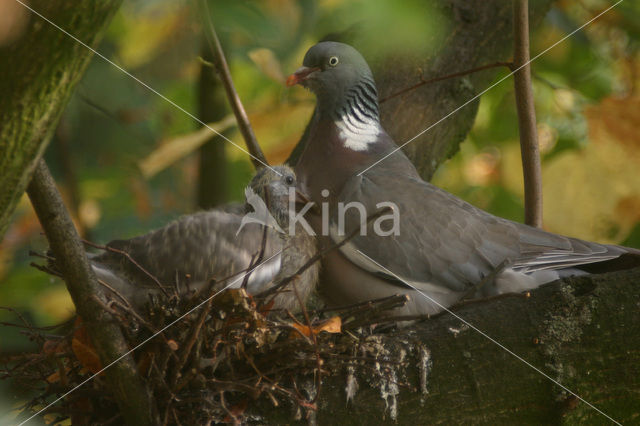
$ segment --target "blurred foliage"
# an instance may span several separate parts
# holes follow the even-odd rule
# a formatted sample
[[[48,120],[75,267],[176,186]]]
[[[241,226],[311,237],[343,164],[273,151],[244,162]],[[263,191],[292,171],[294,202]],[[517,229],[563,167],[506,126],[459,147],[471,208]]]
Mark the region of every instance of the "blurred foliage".
[[[614,10],[533,62],[534,85],[543,163],[546,227],[551,231],[598,241],[640,246],[640,133],[635,129],[640,121],[640,3],[624,2]],[[199,126],[194,120],[99,58],[94,59],[71,101],[45,157],[72,208],[76,222],[90,240],[103,243],[116,238],[126,238],[149,231],[182,214],[193,211],[195,186],[198,176],[196,152],[168,159],[169,166],[146,180],[137,165],[165,143],[194,134]],[[307,48],[328,34],[358,29],[365,52],[401,51],[405,48],[423,48],[428,55],[449,28],[446,21],[418,0],[373,3],[362,0],[290,0],[246,1],[213,1],[210,7],[229,60],[235,83],[269,161],[281,163],[298,140],[314,107],[313,97],[300,89],[286,90],[282,83],[285,75],[298,67]],[[195,111],[200,45],[199,13],[194,2],[160,0],[125,2],[98,50],[189,112]],[[511,219],[522,221],[522,181],[512,80],[508,79],[483,95],[476,123],[458,155],[440,167],[433,182],[485,209]],[[15,221],[0,245],[0,305],[14,307],[37,326],[67,320],[73,308],[62,283],[30,267],[29,250],[46,251],[46,243],[26,197],[15,213]],[[559,0],[532,36],[532,55],[537,54],[609,6],[609,2],[597,0]],[[253,170],[244,153],[226,144],[232,195],[238,201]],[[13,327],[0,328],[0,352],[23,350],[28,344]],[[18,322],[12,313],[0,310],[0,321]],[[243,146],[237,131],[230,138]]]
[[[540,147],[543,156],[544,226],[550,231],[590,240],[640,247],[639,229],[640,215],[640,133],[636,130],[640,117],[640,31],[640,4],[625,1],[615,9],[537,59],[532,65]],[[523,188],[516,113],[512,80],[508,79],[483,95],[477,119],[459,154],[441,166],[434,178],[434,183],[497,215],[519,221],[523,221]],[[548,14],[542,26],[532,34],[531,51],[534,56],[608,7],[611,3],[597,0],[559,1]]]

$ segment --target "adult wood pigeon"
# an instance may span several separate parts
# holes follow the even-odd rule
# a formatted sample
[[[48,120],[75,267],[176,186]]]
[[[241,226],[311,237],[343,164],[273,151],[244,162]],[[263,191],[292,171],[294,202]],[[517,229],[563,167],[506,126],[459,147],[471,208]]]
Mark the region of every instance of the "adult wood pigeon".
[[[177,285],[181,292],[200,289],[215,279],[215,288],[222,288],[230,284],[232,289],[242,286],[244,273],[260,252],[265,228],[254,220],[242,223],[245,216],[254,214],[244,206],[238,204],[184,216],[162,228],[128,240],[117,240],[109,243],[108,247],[117,251],[107,251],[91,257],[93,268],[100,282],[125,298],[134,306],[141,306],[148,301],[149,295],[160,292],[158,282],[165,286]],[[247,289],[250,294],[258,294],[283,278],[292,275],[309,259],[316,253],[316,242],[314,237],[295,228],[289,234],[290,188],[296,188],[296,179],[294,171],[284,165],[259,170],[248,186],[246,194],[254,199],[250,202],[255,206],[257,197],[264,201],[266,207],[284,233],[280,233],[272,227],[267,227],[263,263],[248,276]],[[319,263],[315,263],[295,280],[297,291],[305,302],[317,284]],[[300,305],[289,284],[275,298],[274,309],[300,310]],[[295,203],[309,201],[297,189],[294,193]],[[263,223],[268,223],[271,218],[265,217]]]
[[[632,263],[640,265],[640,250],[584,241],[551,233],[491,215],[421,179],[414,166],[380,125],[377,90],[372,74],[364,58],[351,46],[335,42],[321,42],[310,48],[304,57],[303,66],[288,78],[287,85],[301,84],[316,94],[317,106],[302,142],[304,146],[295,168],[299,182],[314,202],[322,205],[329,218],[316,216],[312,224],[316,232],[335,242],[340,240],[340,214],[344,217],[343,228],[347,232],[361,225],[363,212],[352,202],[358,202],[370,216],[381,203],[393,203],[397,217],[397,229],[389,229],[394,223],[390,217],[386,227],[380,222],[377,233],[372,228],[324,258],[320,289],[334,304],[347,304],[407,292],[412,300],[398,314],[433,314],[469,295],[477,297],[527,290],[565,275],[585,273],[596,263],[612,263],[623,255],[633,257]]]

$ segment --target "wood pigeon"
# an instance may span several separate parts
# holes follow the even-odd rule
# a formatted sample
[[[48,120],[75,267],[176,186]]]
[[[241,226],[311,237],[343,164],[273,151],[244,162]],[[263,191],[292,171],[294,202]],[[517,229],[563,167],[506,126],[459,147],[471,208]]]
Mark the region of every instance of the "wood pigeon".
[[[359,52],[349,45],[329,41],[316,44],[307,51],[301,67],[287,79],[287,86],[299,84],[311,90],[317,98],[317,106],[301,142],[303,146],[295,168],[299,183],[314,202],[322,206],[323,215],[309,219],[316,232],[330,243],[340,241],[340,221],[346,233],[362,224],[363,211],[369,216],[381,205],[391,205],[396,215],[374,229],[366,229],[366,235],[358,235],[338,250],[333,250],[324,259],[320,290],[335,304],[349,304],[399,293],[409,293],[410,303],[394,313],[405,315],[434,314],[468,296],[479,297],[526,290],[567,275],[587,273],[596,264],[606,263],[610,266],[622,257],[640,266],[640,250],[590,242],[558,235],[491,215],[421,179],[415,167],[381,126],[376,86],[370,68]]]
[[[199,290],[215,279],[215,288],[222,288],[230,284],[232,289],[242,286],[244,273],[260,252],[265,228],[262,224],[275,219],[276,227],[267,226],[263,263],[250,274],[247,284],[247,291],[251,294],[257,294],[284,278],[294,274],[309,259],[316,253],[316,240],[306,232],[299,232],[298,225],[289,230],[289,213],[296,203],[305,203],[309,200],[298,190],[292,190],[290,203],[290,189],[296,189],[296,175],[287,165],[260,169],[247,187],[246,194],[253,197],[251,201],[255,206],[257,197],[264,201],[264,213],[269,212],[273,218],[267,217],[260,223],[255,218],[249,221],[243,220],[250,212],[247,207],[237,204],[184,216],[162,228],[128,240],[118,240],[108,243],[110,250],[91,257],[92,266],[99,280],[107,289],[111,288],[134,306],[141,306],[148,301],[149,295],[160,292],[158,282],[166,287],[177,286],[180,291]],[[314,289],[318,279],[319,262],[306,269],[294,282],[301,299],[305,302]],[[275,296],[273,309],[300,310],[300,305],[289,284]]]

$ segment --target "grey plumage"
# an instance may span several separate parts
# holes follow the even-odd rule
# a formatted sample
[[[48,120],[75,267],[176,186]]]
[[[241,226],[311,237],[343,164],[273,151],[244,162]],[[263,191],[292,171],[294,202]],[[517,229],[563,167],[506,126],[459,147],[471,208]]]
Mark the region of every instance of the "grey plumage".
[[[112,241],[107,246],[129,254],[146,272],[121,253],[106,251],[92,257],[92,265],[99,279],[108,288],[113,288],[135,306],[139,306],[147,301],[149,294],[159,293],[157,279],[163,286],[172,286],[176,283],[181,291],[201,288],[215,280],[215,288],[221,288],[233,282],[232,288],[239,288],[243,281],[243,273],[261,250],[264,227],[256,223],[241,224],[248,207],[236,204],[221,208],[184,216],[162,228],[132,239]],[[261,292],[281,279],[296,272],[316,251],[315,239],[304,232],[287,233],[281,234],[268,226],[262,264],[251,273],[247,285],[248,293],[255,294]],[[296,188],[296,178],[292,170],[285,166],[276,166],[274,171],[268,168],[261,169],[254,177],[248,187],[264,200],[270,212],[283,230],[288,231],[289,203],[289,188]],[[317,281],[319,267],[317,263],[304,272],[296,281],[297,288],[303,300],[307,300]],[[299,303],[290,288],[276,295],[274,308],[299,309]]]
[[[336,223],[338,203],[359,201],[371,215],[379,202],[394,202],[399,212],[399,235],[379,236],[372,232],[355,238],[342,248],[329,254],[323,262],[324,275],[321,285],[325,294],[337,304],[351,303],[403,292],[409,293],[412,301],[398,313],[407,314],[434,313],[453,304],[471,292],[483,296],[530,289],[564,275],[583,273],[589,264],[614,260],[624,254],[640,257],[639,250],[584,241],[550,233],[491,215],[422,180],[411,162],[397,146],[380,125],[372,73],[362,56],[350,46],[333,42],[322,42],[308,50],[302,66],[288,79],[288,84],[301,84],[317,94],[317,106],[303,142],[304,147],[295,168],[301,185],[316,203],[329,203],[331,222]],[[346,212],[346,230],[359,226],[360,213],[353,209]],[[486,277],[497,271],[495,279],[476,290],[476,286]],[[322,220],[315,217],[314,226],[320,233]],[[386,156],[384,160],[362,174],[358,174]],[[419,295],[411,286],[428,296]]]

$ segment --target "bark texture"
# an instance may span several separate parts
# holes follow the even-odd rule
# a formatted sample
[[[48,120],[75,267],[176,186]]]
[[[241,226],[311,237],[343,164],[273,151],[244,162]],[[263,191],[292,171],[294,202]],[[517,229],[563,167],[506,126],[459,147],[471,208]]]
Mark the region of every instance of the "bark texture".
[[[227,142],[222,138],[212,133],[210,140],[203,144],[199,151],[199,172],[197,194],[197,207],[201,209],[209,209],[228,201],[228,166],[225,151]],[[200,74],[198,84],[198,118],[206,123],[216,122],[223,119],[229,112],[228,105],[222,85],[214,70],[204,63],[200,66]],[[211,50],[203,41],[202,56],[208,63],[213,61]],[[230,132],[226,132],[225,136],[229,136]]]
[[[449,30],[440,50],[426,56],[420,53],[413,57],[404,55],[400,58],[384,58],[370,64],[377,82],[381,99],[420,82],[421,73],[425,80],[511,59],[513,43],[513,19],[512,2],[500,0],[472,1],[464,0],[431,1],[450,21]],[[381,117],[383,126],[399,146],[431,126],[487,88],[502,68],[498,67],[463,76],[425,85],[405,94],[388,100],[381,105]],[[473,125],[479,102],[475,100],[438,124],[407,145],[403,149],[418,169],[424,179],[429,180],[440,163],[453,156]],[[541,21],[551,4],[552,0],[530,0],[530,20],[532,29]],[[362,52],[367,57],[374,57],[373,53]],[[510,79],[501,84],[513,84]],[[503,74],[507,68],[502,67]]]
[[[88,260],[83,246],[44,160],[40,160],[27,191],[34,208],[45,232],[53,253],[62,272],[68,289],[78,313],[86,326],[94,346],[104,367],[124,355],[129,349],[119,326],[103,307],[104,303],[100,303],[101,290]],[[112,392],[120,408],[121,414],[129,425],[153,425],[151,395],[146,390],[143,382],[138,372],[132,355],[127,355],[108,368],[105,373]]]
[[[344,369],[325,378],[319,399],[317,417],[318,424],[599,424],[610,424],[610,420],[451,315],[444,314],[413,326],[380,336],[374,347],[379,348],[380,368],[390,380],[382,380],[371,364],[345,362]],[[640,411],[640,268],[608,274],[578,277],[546,285],[532,292],[530,297],[515,295],[466,305],[456,309],[455,313],[617,421],[627,425],[637,421]],[[260,414],[269,423],[291,422],[291,410],[265,404]],[[348,365],[355,366],[355,378],[359,385],[352,400],[348,402],[346,395]],[[427,394],[421,391],[421,374],[425,373]],[[357,349],[357,355],[374,355]],[[429,353],[429,362],[424,362],[424,353]]]
[[[5,234],[11,215],[51,137],[61,114],[76,84],[81,77],[92,56],[91,51],[32,13],[24,33],[9,45],[0,47],[0,239]],[[97,2],[77,2],[69,0],[52,2],[43,0],[33,0],[28,3],[30,7],[89,45],[96,45],[108,23],[121,4],[121,0],[108,0]]]

